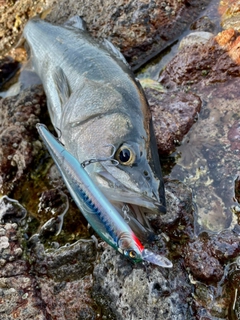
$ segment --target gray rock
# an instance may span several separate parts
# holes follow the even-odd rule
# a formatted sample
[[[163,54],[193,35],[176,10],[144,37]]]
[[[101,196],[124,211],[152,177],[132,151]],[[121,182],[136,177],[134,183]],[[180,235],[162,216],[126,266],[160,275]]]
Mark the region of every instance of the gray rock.
[[[107,319],[150,320],[156,319],[157,320],[187,320],[187,307],[184,300],[190,292],[190,286],[182,282],[186,280],[180,269],[175,266],[173,270],[168,271],[151,265],[145,266],[141,264],[133,265],[123,258],[110,248],[107,248],[102,255],[100,262],[94,269],[94,277],[93,296],[97,302],[101,304],[106,313]],[[178,274],[178,278],[173,278],[177,269]]]

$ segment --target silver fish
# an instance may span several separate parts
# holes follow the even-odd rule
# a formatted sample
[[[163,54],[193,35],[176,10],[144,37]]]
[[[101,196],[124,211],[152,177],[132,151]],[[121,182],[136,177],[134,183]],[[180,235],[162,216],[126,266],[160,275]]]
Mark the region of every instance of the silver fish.
[[[104,240],[116,250],[134,262],[147,261],[162,267],[169,268],[173,266],[171,261],[162,255],[156,254],[145,248],[143,246],[128,224],[115,208],[102,193],[92,181],[88,174],[80,164],[47,129],[43,124],[37,124],[38,131],[43,141],[60,171],[63,178],[73,199],[90,224],[103,240]]]
[[[86,32],[79,18],[75,18],[63,26],[51,24],[39,19],[30,20],[25,27],[24,36],[30,49],[32,63],[36,72],[41,79],[47,96],[48,107],[52,122],[56,130],[59,134],[59,138],[67,150],[81,163],[93,159],[111,159],[108,161],[90,161],[86,169],[93,181],[116,207],[121,208],[125,202],[134,214],[141,213],[149,209],[158,212],[165,212],[165,200],[163,183],[155,138],[148,104],[140,83],[135,79],[134,75],[122,54],[109,42],[105,40],[101,43],[96,41]],[[115,163],[111,160],[113,147]],[[141,223],[146,224],[145,220],[140,220]]]

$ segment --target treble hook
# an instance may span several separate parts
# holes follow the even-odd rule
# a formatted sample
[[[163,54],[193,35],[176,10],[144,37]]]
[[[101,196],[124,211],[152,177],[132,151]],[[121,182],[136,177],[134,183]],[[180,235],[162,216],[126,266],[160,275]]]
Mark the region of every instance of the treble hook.
[[[81,164],[81,165],[84,169],[87,165],[97,162],[101,162],[110,160],[111,161],[113,165],[117,166],[119,163],[120,162],[115,159],[113,159],[113,157],[116,151],[116,147],[115,146],[111,144],[106,144],[108,145],[104,145],[104,147],[112,146],[113,147],[113,151],[111,155],[108,157],[97,158],[93,158],[88,160],[83,161]]]

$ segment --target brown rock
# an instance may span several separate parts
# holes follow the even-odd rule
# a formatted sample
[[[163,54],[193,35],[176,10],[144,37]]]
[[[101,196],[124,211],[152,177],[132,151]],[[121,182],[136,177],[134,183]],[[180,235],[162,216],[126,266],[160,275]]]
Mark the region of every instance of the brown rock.
[[[174,88],[177,86],[181,86],[204,87],[210,84],[227,81],[240,76],[240,58],[239,47],[240,35],[232,29],[221,32],[214,38],[209,40],[205,45],[194,45],[190,47],[184,47],[166,67],[159,80],[161,84],[168,88]]]
[[[236,150],[240,149],[240,121],[236,121],[230,128],[228,134],[228,138],[231,144],[231,148],[232,150]]]
[[[210,249],[214,257],[216,257],[219,261],[223,262],[227,262],[231,259],[238,257],[240,252],[240,247],[239,238],[236,236],[230,231],[226,231],[212,237],[211,238],[209,242],[210,244]]]
[[[2,99],[0,102],[0,178],[0,191],[7,194],[14,188],[14,184],[24,178],[25,170],[33,161],[38,152],[41,148],[41,144],[38,140],[38,135],[35,127],[36,123],[40,121],[39,117],[44,115],[44,107],[46,113],[46,101],[44,93],[41,86],[22,91],[19,95],[13,97]]]
[[[227,262],[231,259],[235,258],[239,256],[240,250],[239,238],[230,231],[226,231],[219,234],[210,237],[206,234],[202,234],[197,240],[187,245],[186,250],[185,260],[186,264],[190,269],[194,276],[199,279],[210,281],[220,281],[223,276],[223,268],[221,264]]]
[[[240,177],[237,177],[235,181],[235,197],[239,204],[240,202]]]
[[[222,277],[224,272],[223,268],[220,263],[212,254],[209,250],[208,244],[199,239],[188,245],[184,256],[185,260],[186,266],[190,268],[190,270],[194,277],[206,281],[211,281],[213,282],[220,281]]]
[[[149,88],[145,88],[145,92],[151,109],[153,121],[158,148],[161,155],[167,155],[175,151],[176,147],[187,133],[195,121],[197,114],[200,110],[201,106],[201,100],[195,95],[190,93],[178,92],[165,93],[163,94],[156,90]]]
[[[89,0],[89,1],[62,0],[60,1],[50,0],[46,2],[42,0],[35,1],[25,0],[20,0],[12,3],[4,2],[0,9],[0,23],[2,27],[0,31],[0,51],[4,54],[16,43],[22,33],[23,28],[29,18],[46,10],[41,17],[45,18],[47,16],[48,21],[60,23],[65,22],[68,18],[74,15],[79,15],[83,17],[86,22],[90,32],[97,38],[102,37],[107,38],[118,46],[133,67],[136,68],[150,59],[175,40],[190,23],[194,21],[203,8],[211,1],[209,0],[197,0],[181,1],[175,0],[154,2],[149,0],[139,1],[122,0],[117,2],[112,0],[104,1]]]
[[[35,15],[40,13],[47,8],[46,1],[42,0],[33,1],[29,0],[11,1],[6,0],[0,2],[0,51],[2,56],[12,48],[14,44],[16,44],[20,37],[22,33],[24,25],[26,24],[27,20]]]

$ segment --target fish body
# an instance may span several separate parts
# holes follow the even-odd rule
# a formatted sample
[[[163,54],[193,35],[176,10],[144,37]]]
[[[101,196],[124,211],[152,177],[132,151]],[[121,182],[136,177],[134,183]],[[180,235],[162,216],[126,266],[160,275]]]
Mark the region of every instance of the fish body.
[[[38,123],[37,127],[38,131],[53,159],[58,167],[72,197],[77,205],[93,228],[99,235],[104,240],[115,249],[133,261],[138,262],[145,260],[167,268],[171,268],[172,264],[166,257],[156,254],[144,248],[140,241],[134,233],[128,224],[115,208],[93,182],[87,173],[81,165],[47,129],[44,125]]]
[[[28,22],[24,30],[24,36],[30,48],[32,63],[36,72],[41,79],[47,96],[48,107],[52,122],[59,134],[59,138],[65,147],[80,163],[93,159],[111,158],[113,147],[115,151],[114,155],[117,165],[113,165],[112,161],[97,161],[85,167],[92,180],[101,190],[112,203],[119,207],[126,203],[130,205],[133,212],[151,209],[156,212],[165,212],[165,200],[163,183],[155,138],[148,104],[141,86],[134,76],[123,56],[107,41],[100,43],[95,40],[81,27],[53,25],[42,20],[36,19]]]

